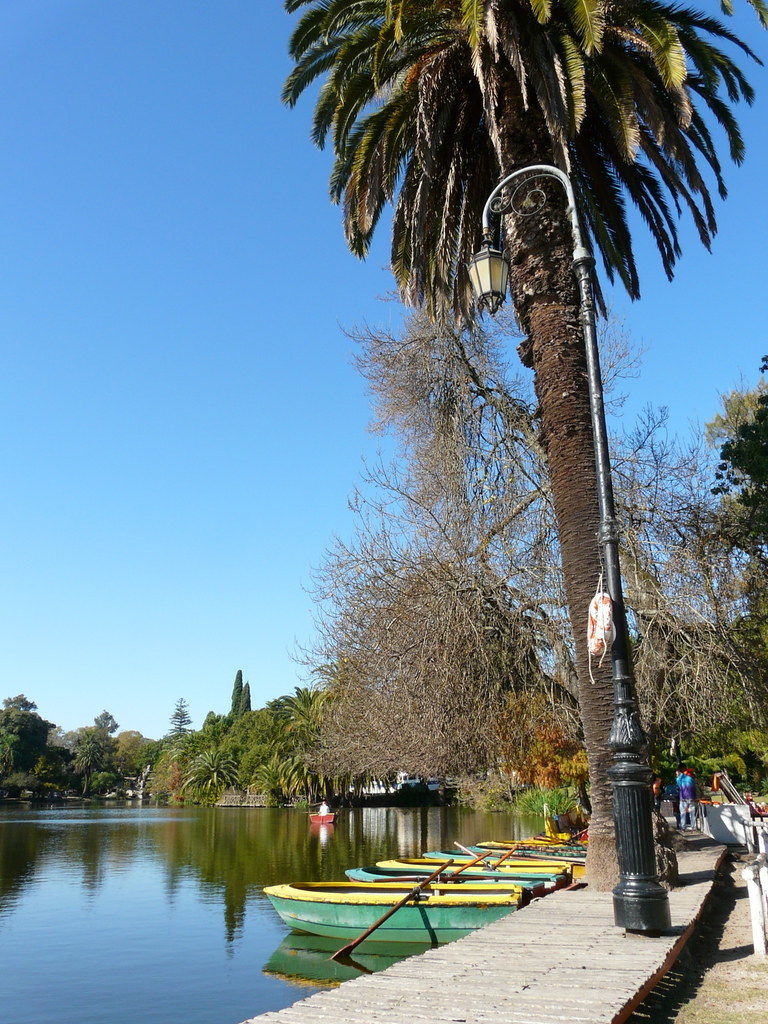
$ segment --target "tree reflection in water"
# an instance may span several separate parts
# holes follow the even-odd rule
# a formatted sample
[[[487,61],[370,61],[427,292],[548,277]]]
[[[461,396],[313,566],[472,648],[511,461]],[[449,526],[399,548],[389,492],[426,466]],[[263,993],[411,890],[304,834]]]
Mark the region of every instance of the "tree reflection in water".
[[[183,1019],[186,1024],[229,1024],[291,1003],[296,997],[284,964],[301,962],[302,984],[317,987],[335,980],[319,978],[317,963],[326,959],[315,943],[289,933],[262,892],[264,886],[283,882],[343,879],[346,868],[397,856],[413,856],[425,849],[451,848],[455,840],[467,844],[483,839],[510,838],[537,830],[538,823],[448,809],[362,809],[340,813],[334,827],[311,827],[306,813],[295,810],[248,808],[158,808],[140,804],[39,807],[0,805],[0,922],[4,952],[3,1019],[24,1019],[27,1024],[101,1024],[99,1001],[114,999],[116,978],[131,978],[119,987],[121,1024],[164,1024],[169,1019]],[[387,951],[365,953],[364,969],[379,969]],[[30,962],[47,985],[28,986]]]

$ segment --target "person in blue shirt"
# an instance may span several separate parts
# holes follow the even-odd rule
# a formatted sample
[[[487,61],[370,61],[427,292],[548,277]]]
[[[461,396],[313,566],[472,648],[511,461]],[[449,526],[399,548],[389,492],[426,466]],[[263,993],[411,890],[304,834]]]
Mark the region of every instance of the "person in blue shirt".
[[[695,800],[696,790],[693,772],[683,764],[678,764],[678,774],[675,781],[678,788],[680,807],[680,828],[685,831],[692,831],[695,825]]]

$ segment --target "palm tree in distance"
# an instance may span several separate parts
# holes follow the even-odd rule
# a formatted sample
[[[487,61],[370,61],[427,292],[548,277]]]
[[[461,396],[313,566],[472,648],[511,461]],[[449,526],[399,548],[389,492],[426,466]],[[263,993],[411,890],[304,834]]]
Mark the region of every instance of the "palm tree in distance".
[[[302,687],[296,686],[292,695],[286,697],[284,706],[289,720],[287,727],[289,731],[294,733],[298,743],[313,744],[321,728],[323,709],[327,699],[327,691],[314,687]]]
[[[320,80],[312,133],[318,146],[331,141],[335,155],[330,198],[342,204],[346,237],[352,252],[364,257],[384,206],[393,202],[392,267],[404,300],[425,305],[432,315],[473,317],[466,265],[479,240],[481,208],[498,179],[533,164],[554,164],[570,175],[583,223],[610,279],[619,278],[633,297],[640,295],[627,213],[627,200],[638,209],[657,246],[668,277],[680,253],[675,219],[686,208],[707,247],[716,229],[711,189],[726,195],[711,125],[720,126],[734,162],[743,159],[743,144],[731,107],[753,94],[738,66],[720,47],[728,43],[752,57],[751,50],[713,17],[659,0],[585,4],[567,0],[285,0],[289,13],[306,7],[290,42],[295,66],[284,87],[284,100],[292,106],[307,87]],[[569,613],[575,639],[581,637],[600,569],[594,449],[577,289],[572,270],[572,239],[563,196],[554,194],[535,218],[505,218],[502,228],[512,265],[510,289],[517,319],[526,337],[519,350],[524,363],[534,369],[542,438],[549,463]],[[590,881],[598,888],[611,888],[616,877],[607,740],[612,717],[612,685],[608,668],[590,674],[585,644],[574,644],[584,738],[589,760],[593,813],[590,832]],[[766,23],[764,0],[753,0],[762,21]]]
[[[192,761],[182,787],[183,790],[191,790],[194,795],[203,802],[213,803],[228,786],[234,785],[237,781],[238,772],[236,763],[231,756],[219,747],[211,746],[201,751]]]
[[[88,727],[83,730],[75,746],[73,764],[75,771],[83,777],[83,796],[87,796],[91,777],[95,771],[102,767],[105,755],[103,739],[96,728]]]

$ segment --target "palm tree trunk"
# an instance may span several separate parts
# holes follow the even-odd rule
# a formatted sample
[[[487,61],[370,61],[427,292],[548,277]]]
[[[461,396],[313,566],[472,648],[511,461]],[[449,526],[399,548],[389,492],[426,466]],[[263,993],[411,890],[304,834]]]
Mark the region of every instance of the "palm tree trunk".
[[[585,348],[580,319],[578,289],[572,265],[573,240],[562,189],[555,183],[546,187],[546,203],[531,216],[507,216],[504,227],[511,256],[510,288],[518,322],[527,337],[519,349],[524,363],[532,367],[557,519],[567,605],[574,638],[582,726],[589,767],[592,810],[588,870],[589,884],[600,890],[613,889],[618,879],[612,804],[612,785],[607,773],[613,759],[608,743],[613,714],[613,690],[610,662],[590,667],[585,640],[588,607],[600,577],[599,520],[594,439],[592,429]],[[502,176],[532,164],[559,162],[551,148],[551,137],[531,109],[523,111],[516,84],[509,83],[497,93],[496,113],[505,130],[496,132]],[[510,111],[523,114],[511,123]]]
[[[573,324],[577,306],[530,300],[526,325],[551,479],[553,498],[558,525],[566,597],[575,643],[575,660],[579,686],[580,712],[589,765],[592,814],[590,825],[589,881],[595,888],[610,889],[618,882],[612,807],[612,786],[607,773],[614,760],[608,742],[613,715],[613,690],[610,659],[602,666],[590,665],[585,640],[588,605],[598,584],[600,572],[600,552],[597,537],[598,526],[597,487],[584,348],[578,323]]]

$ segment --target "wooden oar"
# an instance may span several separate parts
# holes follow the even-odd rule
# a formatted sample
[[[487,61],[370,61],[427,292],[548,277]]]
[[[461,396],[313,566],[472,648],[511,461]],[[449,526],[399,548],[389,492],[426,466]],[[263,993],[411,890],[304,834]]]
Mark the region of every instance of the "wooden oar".
[[[501,864],[515,853],[515,849],[513,848],[506,853],[497,859],[491,864],[487,865],[491,868],[495,870]]]
[[[425,875],[399,875],[389,874],[378,877],[365,880],[365,884],[374,884],[385,883],[390,884],[394,883],[417,882],[421,881]]]
[[[448,867],[455,862],[451,859],[444,863],[435,871],[412,889],[373,924],[354,940],[334,953],[330,959],[337,960],[345,958],[363,941],[367,938],[383,923],[410,900],[418,895],[422,890]]]
[[[471,861],[464,864],[454,871],[446,875],[442,882],[451,882],[460,874],[467,869],[485,861],[487,854],[481,854]],[[400,882],[409,881],[418,881],[420,876],[412,875],[395,876],[393,875],[387,875],[374,881],[384,881],[389,882],[396,881]],[[500,863],[514,851],[510,850],[507,854],[497,860],[496,864]],[[488,879],[493,879],[494,875],[476,876]]]
[[[451,874],[445,881],[449,880],[461,871],[481,861],[487,862],[487,868],[495,870],[504,861],[515,853],[514,847],[500,857],[495,859],[492,865],[490,861],[494,859],[492,854],[482,854],[470,863],[468,863]],[[460,843],[456,842],[454,844],[472,857],[472,851],[464,847]]]
[[[456,870],[451,872],[440,881],[446,882],[450,882],[464,871],[471,867],[475,866],[479,863],[485,861],[487,854],[480,854],[471,861],[464,864]],[[386,875],[381,879],[376,879],[376,881],[382,880],[390,882],[393,881],[418,881],[420,876],[411,875],[395,876]],[[496,863],[501,863],[502,858]],[[458,847],[461,844],[455,843]],[[491,876],[485,876],[490,878]]]
[[[481,854],[475,857],[472,861],[468,862],[461,866],[456,870],[447,875],[444,881],[449,882],[462,872],[471,867],[476,865],[481,862],[485,862],[487,858],[487,854]],[[460,849],[464,850],[466,849],[459,844],[455,843]],[[471,851],[467,851],[471,855],[472,857]]]
[[[475,853],[457,841],[454,841],[454,845],[467,855],[471,857],[475,857]],[[487,852],[480,855],[473,863],[477,863],[479,860],[488,861],[493,857],[493,852]]]

